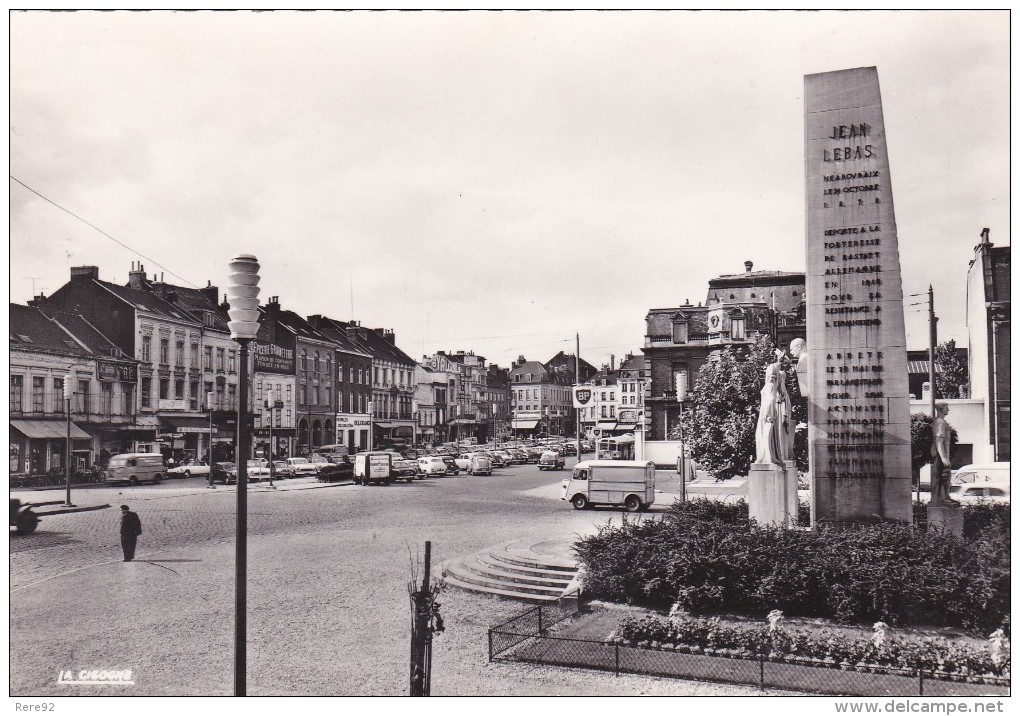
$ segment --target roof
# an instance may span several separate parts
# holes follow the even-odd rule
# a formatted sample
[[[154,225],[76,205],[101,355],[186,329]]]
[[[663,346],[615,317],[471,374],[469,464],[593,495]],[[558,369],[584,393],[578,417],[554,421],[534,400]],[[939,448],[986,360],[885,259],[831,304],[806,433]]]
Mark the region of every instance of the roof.
[[[95,354],[105,356],[131,360],[132,356],[124,355],[123,351],[104,334],[82,315],[66,311],[58,306],[46,306],[46,313],[79,341]]]
[[[512,370],[510,374],[511,382],[543,382],[549,373],[546,368],[541,362],[535,361],[526,361]],[[522,380],[530,373],[534,378],[526,381]],[[521,375],[522,381],[514,381],[517,375]]]
[[[345,329],[346,323],[322,316],[316,316],[317,330],[334,344],[337,350],[367,358],[372,358],[371,353],[361,347],[349,337]]]
[[[197,319],[187,313],[184,309],[164,300],[147,290],[134,289],[93,278],[89,281],[100,286],[136,309],[160,315],[168,319],[196,323]]]
[[[315,328],[302,317],[296,313],[288,310],[280,309],[275,314],[278,324],[292,333],[298,338],[306,340],[317,341],[331,343],[332,341],[326,336]]]
[[[68,354],[80,356],[89,356],[92,352],[76,340],[69,331],[35,307],[10,303],[9,328],[10,349]]]

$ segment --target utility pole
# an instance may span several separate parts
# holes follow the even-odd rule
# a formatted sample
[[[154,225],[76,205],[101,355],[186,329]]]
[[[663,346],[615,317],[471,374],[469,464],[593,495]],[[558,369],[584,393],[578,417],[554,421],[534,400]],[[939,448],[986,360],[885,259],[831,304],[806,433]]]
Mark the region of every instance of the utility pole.
[[[438,589],[430,586],[431,552],[431,541],[425,541],[424,568],[421,586],[417,591],[413,582],[409,585],[412,610],[411,656],[410,671],[410,696],[430,696],[431,676],[432,634],[444,631],[443,621],[439,613],[439,605],[435,600]]]
[[[575,464],[581,461],[581,443],[580,434],[581,418],[579,409],[575,408],[575,429],[576,451],[577,449]],[[579,332],[575,334],[576,343],[575,348],[575,384],[579,386],[581,382],[579,368]]]
[[[929,283],[928,296],[929,342],[928,360],[929,387],[929,404],[930,412],[933,422],[936,416],[935,404],[936,400],[935,365],[935,350],[937,342],[937,319],[934,312],[933,288]],[[935,487],[936,475],[930,474],[930,490]],[[920,503],[920,479],[918,479],[916,501]],[[934,464],[930,467],[933,471]],[[932,425],[934,430],[934,421]],[[932,437],[934,438],[934,431]]]

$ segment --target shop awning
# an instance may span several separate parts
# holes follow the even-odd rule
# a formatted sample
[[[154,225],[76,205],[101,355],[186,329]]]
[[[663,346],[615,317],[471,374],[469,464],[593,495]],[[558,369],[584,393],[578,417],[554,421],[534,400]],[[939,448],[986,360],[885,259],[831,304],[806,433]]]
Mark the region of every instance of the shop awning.
[[[925,360],[923,361],[908,361],[908,374],[922,374],[926,375],[929,374],[929,362]],[[935,365],[935,373],[942,373],[938,365]]]
[[[374,422],[374,426],[379,428],[388,429],[395,427],[393,423],[385,422]]]
[[[539,420],[512,420],[512,429],[517,430],[532,430],[536,428]]]
[[[209,428],[209,418],[206,416],[174,416],[162,415],[158,416],[161,427],[174,429],[181,428]]]
[[[21,433],[26,437],[32,439],[66,439],[68,426],[67,420],[51,419],[42,420],[10,420],[10,426]],[[70,426],[70,433],[72,440],[79,439],[91,439],[91,436],[71,421]]]
[[[600,430],[607,430],[611,431],[617,429],[617,421],[599,421],[596,427]]]

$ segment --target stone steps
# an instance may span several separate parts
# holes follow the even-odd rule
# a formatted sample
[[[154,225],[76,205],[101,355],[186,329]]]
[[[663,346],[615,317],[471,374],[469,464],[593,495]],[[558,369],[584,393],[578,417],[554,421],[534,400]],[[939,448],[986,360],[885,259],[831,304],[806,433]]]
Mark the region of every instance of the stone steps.
[[[554,602],[577,586],[577,567],[561,556],[550,554],[546,543],[529,547],[522,543],[510,543],[459,559],[448,560],[442,567],[448,585],[472,591],[497,595],[533,602]]]

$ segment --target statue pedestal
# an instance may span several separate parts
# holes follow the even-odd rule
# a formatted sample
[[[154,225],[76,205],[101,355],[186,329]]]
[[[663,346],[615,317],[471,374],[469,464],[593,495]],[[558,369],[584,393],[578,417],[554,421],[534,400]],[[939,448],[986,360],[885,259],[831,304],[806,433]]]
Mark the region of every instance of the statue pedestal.
[[[787,461],[786,468],[769,463],[752,463],[748,480],[749,517],[763,526],[777,526],[786,527],[795,526],[797,522],[797,470],[791,461]]]
[[[962,537],[963,533],[963,509],[958,506],[935,506],[929,505],[927,508],[927,524],[929,532],[935,529],[941,530],[956,537]]]

